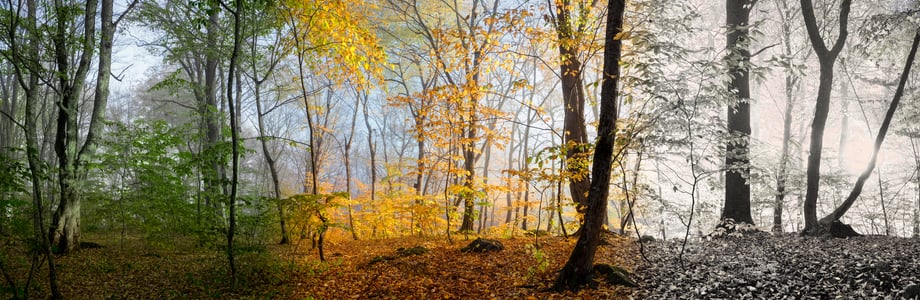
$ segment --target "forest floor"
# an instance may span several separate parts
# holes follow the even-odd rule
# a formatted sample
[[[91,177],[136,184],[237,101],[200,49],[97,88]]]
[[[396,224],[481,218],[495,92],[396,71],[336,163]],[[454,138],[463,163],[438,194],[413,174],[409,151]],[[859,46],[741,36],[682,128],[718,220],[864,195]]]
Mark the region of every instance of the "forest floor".
[[[269,245],[256,251],[248,250],[239,256],[240,280],[235,290],[228,279],[225,256],[219,250],[198,248],[190,240],[165,244],[152,244],[136,237],[122,241],[116,237],[88,235],[84,239],[101,244],[103,248],[83,250],[56,260],[65,297],[71,299],[363,299],[765,299],[885,299],[897,299],[906,287],[920,282],[920,240],[882,237],[862,237],[846,239],[804,238],[794,234],[778,235],[757,233],[742,237],[690,241],[681,257],[681,241],[655,241],[642,244],[648,261],[642,258],[638,241],[632,238],[607,236],[596,257],[597,262],[620,266],[634,273],[639,288],[627,288],[601,282],[598,288],[576,292],[554,293],[546,291],[574,245],[576,238],[547,237],[522,237],[500,240],[506,248],[502,252],[464,253],[459,250],[475,238],[454,235],[454,240],[409,238],[333,242],[326,245],[327,260],[322,263],[308,241],[293,245]],[[38,287],[30,292],[34,298],[47,296],[46,271],[41,270]],[[398,256],[397,248],[427,247],[429,252]],[[13,280],[21,285],[25,280],[28,265],[20,264]],[[9,298],[8,291],[0,290],[0,298]]]
[[[757,232],[740,237],[706,239],[688,243],[682,256],[680,255],[681,241],[665,241],[646,243],[644,249],[649,261],[640,263],[635,271],[640,287],[631,295],[638,299],[899,299],[904,295],[913,300],[920,292],[920,244],[920,239],[913,239],[877,236],[863,236],[846,239],[802,236],[790,233],[779,235]]]

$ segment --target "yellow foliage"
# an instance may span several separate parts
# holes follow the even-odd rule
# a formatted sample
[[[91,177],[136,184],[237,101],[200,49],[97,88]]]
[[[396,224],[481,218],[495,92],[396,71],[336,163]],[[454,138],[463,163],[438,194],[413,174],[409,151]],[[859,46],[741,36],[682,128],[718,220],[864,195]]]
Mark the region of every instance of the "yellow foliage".
[[[372,18],[377,7],[371,2],[360,0],[287,0],[289,25],[292,26],[292,35],[286,40],[290,47],[313,69],[325,74],[338,83],[349,82],[360,88],[367,88],[373,83],[382,80],[383,66],[386,60],[385,52],[379,45],[379,40],[375,33],[370,29],[375,22]]]

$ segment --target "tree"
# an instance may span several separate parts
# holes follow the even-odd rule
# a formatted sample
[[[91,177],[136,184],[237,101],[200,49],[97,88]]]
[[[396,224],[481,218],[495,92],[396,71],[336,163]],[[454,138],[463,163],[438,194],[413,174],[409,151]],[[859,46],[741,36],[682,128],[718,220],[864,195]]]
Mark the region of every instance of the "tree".
[[[774,207],[772,232],[783,232],[783,224],[782,220],[785,198],[788,193],[788,179],[790,156],[790,146],[792,142],[792,121],[795,102],[796,92],[800,90],[804,66],[803,64],[795,62],[796,53],[801,50],[794,50],[792,42],[793,29],[791,24],[797,13],[794,9],[790,8],[786,0],[776,0],[777,11],[780,15],[782,42],[782,58],[777,61],[783,68],[785,73],[784,84],[784,91],[785,101],[783,117],[783,135],[779,165],[776,176],[776,189],[774,201]]]
[[[281,201],[281,189],[278,169],[276,158],[269,148],[270,137],[267,136],[265,122],[266,115],[280,106],[289,102],[281,103],[271,107],[263,109],[262,96],[262,87],[271,76],[275,73],[275,69],[287,53],[288,47],[281,46],[282,33],[278,9],[274,7],[264,7],[249,14],[249,26],[253,26],[248,55],[250,72],[246,74],[252,82],[254,99],[256,108],[256,117],[258,134],[263,157],[268,167],[272,183],[272,194],[277,204],[281,238],[279,244],[286,244],[290,243],[284,206]],[[268,29],[273,38],[268,42],[272,44],[267,46],[259,44],[261,31]],[[260,55],[259,49],[268,48],[268,55]],[[265,60],[260,60],[260,56],[265,56]],[[266,69],[260,71],[261,66]],[[276,29],[273,33],[270,29]]]
[[[588,145],[585,121],[585,98],[583,57],[586,50],[591,50],[591,41],[586,40],[586,36],[593,36],[586,33],[591,11],[591,5],[586,1],[577,1],[577,6],[570,0],[555,0],[556,12],[552,21],[558,37],[559,62],[564,112],[563,143],[565,147],[566,166],[568,174],[571,197],[579,212],[583,212],[587,202],[587,193],[590,187],[590,180],[587,176],[587,163],[583,162],[588,154]],[[573,16],[577,8],[578,14]]]
[[[818,197],[821,161],[824,131],[828,115],[831,89],[833,88],[834,64],[845,43],[848,34],[847,26],[851,3],[851,0],[842,0],[840,4],[838,21],[839,25],[838,36],[831,48],[827,47],[819,29],[811,0],[801,0],[802,11],[808,36],[819,62],[820,69],[818,93],[816,100],[814,117],[811,127],[809,154],[807,161],[806,180],[806,194],[804,202],[804,211],[805,223],[804,234],[818,234],[822,231],[819,227],[816,208]]]
[[[49,285],[52,299],[63,299],[59,286],[54,255],[53,256],[51,235],[46,230],[43,188],[41,184],[46,175],[45,164],[41,161],[38,131],[38,124],[40,104],[39,85],[47,71],[42,67],[40,53],[43,33],[38,28],[39,7],[36,0],[26,0],[25,5],[25,16],[20,15],[23,9],[21,1],[17,10],[18,14],[12,14],[9,19],[10,24],[5,33],[9,43],[9,51],[2,51],[3,55],[12,63],[16,76],[17,82],[25,94],[25,106],[23,130],[26,142],[26,154],[31,184],[32,212],[32,227],[34,234],[34,238],[38,243],[38,249],[48,262]]]
[[[234,240],[236,228],[236,205],[239,182],[239,159],[240,153],[239,123],[236,111],[239,108],[235,106],[234,97],[234,79],[239,78],[237,72],[237,67],[240,54],[243,37],[241,31],[241,23],[243,11],[243,0],[233,0],[234,6],[231,10],[222,0],[221,5],[225,7],[233,16],[233,47],[229,63],[229,67],[226,86],[227,90],[227,106],[229,110],[230,120],[232,152],[230,187],[230,193],[228,202],[229,210],[229,225],[226,236],[227,240],[227,254],[230,271],[232,286],[235,288],[237,284],[237,268],[234,255]]]
[[[506,9],[499,5],[500,1],[489,3],[485,1],[474,1],[468,7],[457,3],[442,2],[434,5],[412,0],[388,0],[388,5],[398,14],[402,15],[410,30],[421,36],[425,47],[422,53],[430,53],[426,58],[439,78],[426,94],[436,100],[436,119],[426,119],[426,125],[433,126],[441,136],[432,136],[425,138],[435,147],[448,148],[447,153],[457,151],[456,155],[448,154],[451,160],[462,161],[462,168],[448,170],[449,176],[458,175],[459,182],[451,187],[463,208],[462,222],[458,231],[467,232],[474,230],[475,200],[482,195],[480,188],[483,177],[477,175],[477,163],[482,153],[481,146],[491,138],[497,140],[498,134],[490,131],[485,121],[500,116],[501,112],[487,104],[486,98],[494,88],[488,82],[488,75],[503,68],[500,54],[506,53],[502,43],[504,34],[515,29],[521,17],[518,11]],[[427,14],[429,10],[448,14],[448,18],[434,20]]]
[[[217,69],[226,50],[224,44],[226,38],[224,24],[220,23],[220,8],[217,1],[169,1],[165,2],[145,1],[141,6],[136,22],[162,35],[148,44],[163,51],[164,61],[171,64],[176,64],[179,68],[157,84],[151,89],[167,89],[171,92],[182,90],[190,92],[194,98],[194,104],[187,107],[195,112],[197,118],[199,141],[195,144],[199,165],[197,169],[202,178],[203,185],[196,198],[199,208],[198,214],[199,222],[203,220],[216,221],[220,200],[226,194],[226,161],[228,153],[222,145],[225,142],[221,134],[222,122],[218,99],[218,85],[221,75]],[[202,199],[206,210],[206,215],[202,215],[201,206]],[[179,104],[177,100],[169,100],[170,104]]]
[[[912,67],[920,40],[920,29],[915,34],[907,59],[896,90],[892,100],[886,113],[882,124],[876,136],[872,153],[866,169],[860,174],[853,188],[845,200],[832,212],[819,220],[818,229],[823,232],[829,229],[831,223],[839,220],[850,208],[859,196],[866,181],[876,166],[878,154],[886,136],[894,115],[897,109]]]
[[[729,135],[726,145],[725,162],[725,192],[724,203],[721,220],[731,219],[738,223],[754,224],[751,215],[751,187],[747,181],[750,176],[749,137],[751,133],[750,114],[750,50],[749,21],[751,9],[757,0],[726,0],[726,14],[727,40],[726,45],[729,54],[726,59],[728,65],[729,87],[730,98],[727,110],[727,124]]]
[[[83,19],[83,32],[81,36],[73,37],[68,34],[70,28],[77,24],[69,7],[60,0],[55,0],[53,6],[53,13],[55,17],[52,37],[53,51],[58,82],[55,88],[57,109],[56,129],[54,147],[58,162],[58,178],[60,202],[53,215],[49,230],[52,242],[57,242],[58,252],[65,253],[78,249],[80,233],[80,200],[78,188],[78,176],[82,165],[78,142],[79,130],[77,119],[79,115],[80,99],[95,49],[96,14],[98,4],[97,0],[90,0],[85,3]],[[78,57],[75,63],[71,58],[73,47],[68,43],[72,39],[79,41],[76,54]],[[94,140],[88,138],[84,145],[94,144]],[[95,102],[94,106],[101,103]]]
[[[621,55],[621,47],[620,34],[622,30],[625,7],[625,0],[610,0],[608,4],[608,12],[605,37],[603,78],[601,96],[601,110],[598,128],[598,138],[595,149],[592,168],[591,185],[588,196],[588,205],[579,237],[567,262],[560,272],[554,284],[554,289],[577,289],[587,284],[593,284],[593,262],[606,214],[607,198],[609,191],[611,168],[614,160],[613,156],[616,136],[617,106],[618,90],[617,86],[620,73],[619,63]]]

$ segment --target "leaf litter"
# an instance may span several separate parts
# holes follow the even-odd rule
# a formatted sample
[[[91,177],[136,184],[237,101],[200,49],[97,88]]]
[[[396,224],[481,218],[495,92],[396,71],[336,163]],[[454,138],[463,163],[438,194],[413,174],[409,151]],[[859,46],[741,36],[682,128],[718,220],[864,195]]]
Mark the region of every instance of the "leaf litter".
[[[761,232],[732,237],[690,241],[682,263],[678,261],[680,240],[644,242],[647,262],[642,259],[637,239],[611,235],[605,236],[596,256],[596,262],[621,267],[632,275],[639,287],[633,288],[602,282],[597,289],[558,293],[547,291],[571,252],[576,238],[549,237],[500,239],[505,250],[483,253],[459,251],[473,239],[457,239],[452,243],[439,239],[408,237],[391,239],[331,242],[326,247],[330,258],[320,263],[316,251],[310,249],[308,242],[292,245],[265,245],[265,251],[241,255],[242,284],[233,290],[229,285],[223,252],[178,242],[168,247],[152,247],[140,239],[133,239],[122,245],[115,239],[98,239],[103,248],[83,250],[56,260],[64,296],[70,299],[480,299],[896,299],[920,293],[920,239],[869,236],[846,239],[801,237],[795,234],[773,235]],[[38,284],[29,294],[37,299],[47,296],[46,269],[37,275]],[[25,272],[19,272],[17,282],[24,282]],[[19,270],[27,271],[27,265],[18,265]]]

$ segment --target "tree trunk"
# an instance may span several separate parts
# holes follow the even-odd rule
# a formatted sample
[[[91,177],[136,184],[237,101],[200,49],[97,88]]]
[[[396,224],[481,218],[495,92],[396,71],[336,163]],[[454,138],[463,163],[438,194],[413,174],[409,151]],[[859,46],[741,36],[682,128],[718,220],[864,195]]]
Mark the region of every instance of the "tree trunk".
[[[804,232],[808,234],[816,233],[818,223],[816,210],[819,190],[820,171],[824,131],[828,115],[831,90],[833,86],[833,70],[836,59],[843,47],[848,34],[847,27],[848,16],[850,11],[851,0],[843,0],[840,5],[839,28],[839,34],[833,46],[829,50],[821,36],[811,0],[801,0],[802,12],[808,35],[814,50],[819,60],[820,68],[820,78],[813,122],[811,126],[811,136],[806,174],[806,193],[804,203],[805,227]]]
[[[570,183],[569,187],[572,198],[578,212],[583,213],[586,206],[587,194],[591,183],[587,177],[586,163],[580,163],[579,160],[586,160],[583,153],[586,153],[587,137],[584,115],[585,99],[583,73],[583,67],[579,57],[580,53],[579,45],[581,41],[577,36],[583,28],[573,28],[571,12],[575,9],[570,0],[562,0],[556,2],[557,19],[555,24],[558,40],[558,48],[560,56],[560,74],[561,78],[564,110],[563,149],[565,149],[566,169]]]
[[[98,0],[88,0],[84,7],[83,34],[81,38],[80,58],[73,66],[68,41],[72,38],[67,35],[73,25],[68,20],[68,9],[61,0],[55,0],[54,5],[54,12],[57,18],[53,42],[55,60],[59,82],[59,91],[57,121],[55,140],[55,150],[58,160],[58,173],[60,202],[53,216],[49,234],[52,241],[57,242],[59,253],[69,253],[79,248],[80,228],[80,209],[81,203],[77,187],[81,170],[78,148],[78,130],[79,104],[89,68],[95,48],[95,25]],[[94,111],[93,117],[100,116]],[[99,112],[105,111],[103,106]],[[72,72],[71,67],[77,67]]]
[[[362,104],[363,113],[365,126],[367,131],[367,135],[368,149],[370,157],[369,167],[371,175],[371,180],[370,184],[371,188],[370,195],[370,201],[374,202],[375,198],[376,188],[377,175],[376,166],[376,157],[375,144],[373,138],[373,129],[370,124],[368,108],[368,101],[364,101]],[[424,144],[420,144],[420,150],[424,148]]]
[[[784,95],[786,100],[784,111],[782,148],[777,176],[772,231],[776,233],[783,232],[783,223],[782,219],[785,197],[788,193],[786,189],[790,156],[790,149],[792,130],[792,117],[794,108],[795,95],[800,79],[792,69],[791,65],[785,69]],[[791,38],[792,34],[791,24],[793,11],[788,8],[785,0],[779,0],[780,10],[780,14],[782,19],[783,49],[783,54],[788,57],[793,57],[792,42]]]
[[[352,183],[351,151],[352,143],[354,139],[354,135],[356,124],[356,119],[359,108],[356,104],[352,115],[349,134],[345,139],[344,151],[344,160],[346,175],[346,191],[348,194],[349,200],[353,198],[351,189],[352,187]],[[348,217],[349,227],[353,240],[359,240],[354,224],[353,211],[352,205],[350,202],[346,204]],[[366,93],[365,96],[363,101],[367,101]],[[356,97],[358,97],[359,92],[356,91]]]
[[[45,256],[48,264],[49,284],[52,299],[63,299],[59,286],[57,276],[55,258],[52,252],[52,241],[45,227],[45,213],[42,182],[44,165],[42,161],[38,135],[39,108],[39,84],[41,76],[26,64],[38,64],[40,56],[41,35],[38,31],[37,20],[38,5],[35,0],[25,0],[27,15],[22,29],[17,26],[8,26],[9,47],[8,49],[18,85],[25,94],[24,135],[26,142],[26,155],[28,163],[31,185],[32,211],[32,222],[34,237],[38,243],[40,254]],[[23,21],[21,16],[17,14],[11,14],[11,18],[15,18],[17,22]],[[23,31],[26,35],[25,44],[19,37]],[[22,11],[21,2],[17,6],[18,11]]]
[[[920,30],[918,30],[915,35],[910,51],[897,88],[875,140],[874,146],[869,163],[865,170],[861,173],[846,200],[831,213],[820,220],[819,228],[826,228],[831,223],[840,219],[848,210],[859,196],[866,181],[874,169],[877,162],[877,157],[899,103],[904,91],[917,50],[920,39]]]
[[[243,6],[241,0],[236,0],[234,3],[234,9],[230,12],[233,16],[233,48],[229,63],[229,68],[227,76],[227,105],[230,117],[231,135],[231,163],[230,196],[228,201],[229,211],[229,227],[227,233],[227,254],[230,270],[232,286],[235,289],[237,285],[237,270],[234,252],[234,242],[236,226],[236,203],[238,190],[240,145],[239,130],[239,122],[237,110],[242,108],[237,106],[238,104],[234,99],[234,78],[238,79],[237,66],[243,38],[241,31],[241,17]]]
[[[463,200],[464,210],[460,229],[458,230],[461,232],[472,232],[474,228],[474,222],[473,224],[475,206],[474,208],[475,198],[474,188],[475,174],[475,163],[474,142],[475,132],[472,128],[468,128],[466,138],[470,141],[465,145],[463,146],[464,170],[467,172],[463,181],[465,189],[461,196]]]
[[[749,137],[751,133],[750,116],[750,103],[749,68],[750,56],[749,19],[753,1],[747,0],[726,0],[727,49],[729,54],[726,60],[729,65],[729,92],[733,94],[729,102],[727,113],[727,125],[730,138],[726,144],[725,169],[725,192],[724,205],[721,220],[731,219],[738,223],[744,223],[753,224],[750,199],[751,193],[750,186],[746,179],[750,177]]]
[[[254,79],[254,97],[257,113],[257,128],[263,156],[269,169],[272,185],[273,196],[277,203],[277,207],[280,225],[281,237],[279,244],[287,244],[290,242],[286,222],[284,206],[281,200],[280,181],[275,160],[270,151],[268,145],[268,139],[265,133],[264,116],[261,101],[261,86],[264,82],[264,79]],[[251,48],[253,57],[255,57],[255,50],[256,44],[254,40]],[[256,70],[256,63],[253,61],[253,75],[255,78]]]
[[[593,263],[596,250],[599,242],[606,211],[610,180],[610,169],[614,160],[613,154],[616,136],[617,104],[618,93],[617,86],[619,75],[619,62],[621,54],[621,41],[615,38],[622,28],[625,5],[625,0],[610,0],[608,4],[608,12],[605,39],[603,76],[601,96],[601,109],[598,127],[598,139],[595,149],[592,169],[591,186],[588,196],[588,205],[579,238],[567,262],[560,272],[553,287],[557,290],[568,289],[575,290],[587,284],[593,285]]]
[[[217,86],[219,57],[217,52],[218,46],[218,29],[219,9],[210,9],[206,31],[206,42],[208,47],[205,51],[204,92],[204,101],[200,112],[205,128],[205,138],[203,150],[207,169],[204,176],[205,186],[205,196],[206,208],[210,209],[209,218],[215,213],[213,209],[217,207],[218,200],[223,191],[222,187],[225,176],[219,155],[218,145],[221,141],[220,124],[220,116],[218,112]]]
[[[848,89],[845,81],[841,81],[840,88],[840,94],[841,110],[840,114],[841,118],[840,122],[840,134],[838,144],[838,155],[837,160],[839,170],[846,171],[845,159],[846,155],[845,153],[848,136],[847,134],[849,130],[849,113],[848,109],[849,104],[848,97]],[[841,64],[846,64],[845,60],[841,59]]]
[[[909,138],[912,152],[914,157],[917,188],[917,201],[913,211],[913,224],[912,237],[916,238],[920,237],[920,145],[918,145],[917,140],[920,136],[920,131],[913,129]]]

